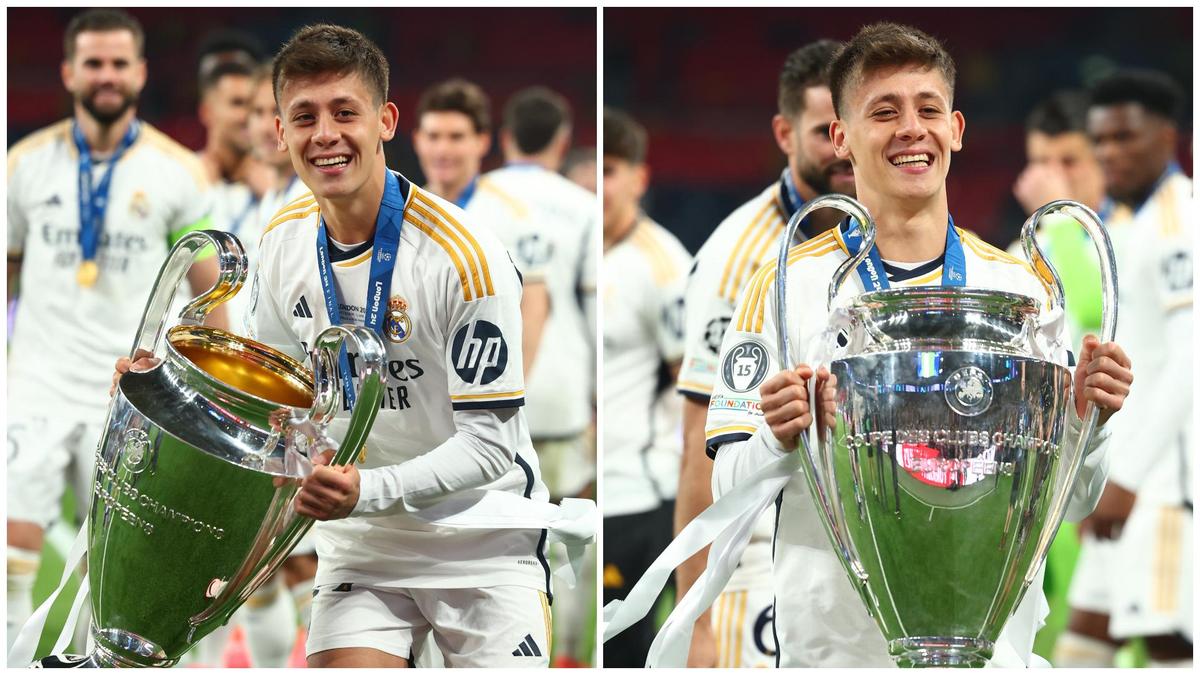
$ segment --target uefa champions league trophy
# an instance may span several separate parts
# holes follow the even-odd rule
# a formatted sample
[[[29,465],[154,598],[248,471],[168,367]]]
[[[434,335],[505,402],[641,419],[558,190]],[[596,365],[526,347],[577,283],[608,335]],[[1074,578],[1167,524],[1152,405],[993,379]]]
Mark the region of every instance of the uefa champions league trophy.
[[[794,367],[788,343],[786,281],[788,249],[799,223],[813,210],[832,206],[858,221],[864,241],[857,254],[838,267],[829,287],[830,325],[807,353],[809,366],[827,365],[832,375],[824,390],[810,392],[815,423],[801,438],[799,449],[806,483],[831,542],[899,666],[983,666],[992,655],[997,637],[1036,576],[1063,517],[1099,412],[1088,402],[1077,443],[1064,444],[1072,381],[1069,370],[1050,359],[1062,347],[1040,319],[1039,302],[1018,294],[968,287],[916,287],[868,291],[834,310],[838,288],[874,247],[875,225],[865,208],[852,198],[832,194],[813,200],[791,218],[781,245],[777,275],[777,320],[780,367]],[[1077,202],[1055,201],[1041,208],[1023,225],[1022,238],[1027,257],[1050,287],[1052,308],[1064,309],[1062,284],[1033,238],[1037,223],[1046,214],[1061,212],[1080,222],[1097,246],[1105,301],[1100,341],[1111,341],[1115,333],[1117,282],[1111,242],[1097,215]]]
[[[131,353],[145,348],[162,360],[145,372],[130,371],[120,378],[97,453],[86,544],[95,650],[85,657],[50,657],[34,663],[98,667],[171,666],[198,641],[223,623],[279,566],[314,521],[297,515],[291,505],[301,479],[311,471],[310,457],[326,449],[336,449],[332,464],[345,464],[359,452],[374,421],[381,400],[384,347],[380,338],[367,328],[332,326],[321,333],[311,354],[312,374],[299,362],[258,342],[201,325],[208,311],[236,293],[245,281],[247,263],[241,244],[232,234],[208,230],[189,233],[173,247],[156,280]],[[216,247],[220,266],[219,283],[183,308],[178,325],[167,331],[167,315],[177,289],[198,252],[209,243]],[[341,403],[340,379],[333,374],[339,351],[347,341],[359,354],[360,386],[344,440],[338,445],[325,432]]]

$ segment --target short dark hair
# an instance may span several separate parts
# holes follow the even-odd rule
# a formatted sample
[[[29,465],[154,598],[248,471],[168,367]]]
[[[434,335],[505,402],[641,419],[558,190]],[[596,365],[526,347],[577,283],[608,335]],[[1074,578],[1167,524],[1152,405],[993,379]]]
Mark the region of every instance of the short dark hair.
[[[1184,97],[1181,88],[1171,77],[1161,72],[1142,69],[1121,69],[1095,83],[1091,89],[1092,107],[1136,103],[1149,112],[1175,123],[1181,115]]]
[[[64,60],[69,62],[74,59],[77,37],[82,32],[109,32],[127,30],[132,34],[139,59],[143,56],[145,36],[141,24],[132,16],[123,10],[110,8],[93,8],[76,15],[69,22],[64,35]]]
[[[1086,133],[1086,122],[1089,99],[1085,91],[1065,90],[1056,92],[1033,108],[1026,120],[1026,133],[1038,132],[1051,136],[1074,132]]]
[[[387,100],[389,73],[388,63],[382,52],[371,40],[357,30],[329,24],[317,24],[300,28],[282,47],[275,57],[272,79],[277,105],[285,82],[291,80],[333,73],[343,76],[354,74],[360,75],[379,105]]]
[[[834,55],[842,44],[828,39],[822,39],[795,50],[788,55],[780,73],[778,91],[778,112],[786,117],[794,118],[804,111],[804,94],[808,88],[818,86],[829,86],[829,68]]]
[[[503,115],[504,126],[510,131],[518,148],[522,153],[531,154],[539,152],[545,149],[564,125],[569,125],[571,112],[569,104],[564,97],[543,86],[534,86],[522,90],[513,95],[506,104]]]
[[[888,66],[914,65],[939,70],[949,87],[952,102],[956,72],[953,60],[940,42],[928,34],[909,26],[886,22],[865,26],[837,52],[830,67],[829,80],[835,111],[839,117],[845,113],[843,106],[847,89],[860,81],[866,72]]]
[[[627,161],[633,164],[640,164],[645,161],[647,149],[647,134],[645,128],[624,111],[606,107],[604,111],[603,130],[603,156],[608,157],[613,157]]]
[[[426,112],[458,112],[467,116],[471,121],[476,134],[491,132],[490,101],[483,89],[474,83],[461,78],[454,78],[434,85],[423,92],[419,99],[416,110],[417,122]]]
[[[209,33],[202,41],[197,51],[197,78],[198,88],[202,96],[210,90],[225,76],[232,75],[254,77],[256,68],[261,60],[263,49],[258,39],[248,33],[233,29],[223,29]]]

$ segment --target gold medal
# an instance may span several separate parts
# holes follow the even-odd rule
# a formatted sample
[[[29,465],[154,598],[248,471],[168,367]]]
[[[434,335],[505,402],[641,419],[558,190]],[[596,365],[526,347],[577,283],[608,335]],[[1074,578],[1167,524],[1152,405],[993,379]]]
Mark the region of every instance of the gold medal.
[[[95,285],[99,274],[99,269],[97,263],[93,260],[83,260],[77,271],[77,281],[83,287],[89,288]]]

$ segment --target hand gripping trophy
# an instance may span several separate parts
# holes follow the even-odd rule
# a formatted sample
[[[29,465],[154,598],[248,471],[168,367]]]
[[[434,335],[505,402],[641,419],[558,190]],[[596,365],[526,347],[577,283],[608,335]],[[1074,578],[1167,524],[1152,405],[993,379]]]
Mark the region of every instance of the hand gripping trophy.
[[[332,326],[321,333],[311,354],[312,372],[293,359],[255,341],[201,325],[207,312],[239,291],[248,271],[241,243],[231,234],[208,230],[189,233],[173,247],[157,278],[131,352],[151,351],[160,361],[147,371],[125,373],[117,387],[97,453],[91,505],[85,526],[94,651],[84,657],[49,656],[34,664],[83,667],[171,666],[198,641],[220,625],[272,574],[315,521],[296,515],[292,503],[302,478],[312,471],[309,458],[327,449],[336,449],[332,464],[345,464],[359,452],[374,421],[381,400],[384,346],[375,332],[360,326]],[[195,255],[210,243],[217,248],[221,274],[215,287],[185,306],[175,327],[167,329],[170,304]],[[345,438],[338,444],[325,431],[341,404],[341,389],[333,368],[346,342],[359,352],[361,381]]]
[[[799,222],[813,210],[833,207],[857,220],[862,246],[838,268],[829,286],[830,324],[819,339],[811,342],[805,363],[829,368],[830,378],[810,382],[815,424],[800,436],[799,452],[807,487],[835,551],[899,666],[981,666],[991,657],[998,635],[1037,574],[1064,514],[1099,412],[1089,401],[1079,435],[1066,437],[1072,375],[1050,355],[1062,348],[1034,298],[1012,293],[959,286],[893,288],[863,293],[835,310],[834,300],[841,285],[874,248],[875,225],[865,208],[853,199],[833,194],[815,199],[791,218],[781,246],[776,291],[779,362],[790,368],[786,272],[790,242]],[[1098,249],[1105,298],[1101,342],[1111,341],[1115,331],[1117,281],[1110,239],[1096,214],[1080,203],[1059,200],[1042,207],[1023,225],[1022,236],[1027,257],[1051,288],[1050,309],[1064,306],[1062,284],[1034,240],[1035,225],[1046,214],[1061,212],[1082,223]]]

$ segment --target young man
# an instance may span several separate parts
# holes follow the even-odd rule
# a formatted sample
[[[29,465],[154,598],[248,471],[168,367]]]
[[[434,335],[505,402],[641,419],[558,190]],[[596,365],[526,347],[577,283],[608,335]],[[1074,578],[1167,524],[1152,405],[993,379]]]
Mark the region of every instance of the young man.
[[[415,186],[385,167],[383,143],[395,135],[398,111],[387,99],[388,66],[379,48],[354,30],[321,24],[300,29],[277,54],[273,79],[279,111],[278,137],[315,199],[285,207],[263,232],[252,326],[256,338],[299,355],[325,326],[362,322],[381,333],[387,348],[387,383],[381,411],[357,465],[315,467],[296,497],[296,512],[324,521],[316,527],[319,562],[307,650],[312,667],[408,667],[414,641],[431,635],[449,666],[546,666],[549,641],[549,569],[545,556],[547,532],[531,514],[549,509],[522,411],[520,280],[499,241],[488,230],[472,225],[458,208]],[[436,504],[440,513],[455,513],[452,525],[423,515],[421,508]],[[340,370],[353,377],[356,354],[351,352]],[[496,529],[495,518],[506,517],[513,529]]]
[[[196,154],[205,166],[214,188],[213,223],[217,228],[241,237],[242,231],[256,215],[260,197],[268,189],[273,171],[254,157],[248,121],[257,61],[251,49],[236,33],[229,34],[221,32],[209,37],[201,53],[197,77],[200,97],[198,116],[206,131],[205,147]]]
[[[491,126],[488,98],[479,85],[457,78],[434,85],[421,94],[416,110],[417,126],[412,135],[413,146],[426,179],[425,189],[464,209],[475,192],[483,158],[488,154],[491,146]]]
[[[914,29],[893,24],[865,26],[836,56],[830,70],[830,86],[837,118],[829,129],[838,156],[853,163],[857,197],[878,222],[877,249],[885,274],[876,277],[873,286],[961,283],[1048,299],[1042,280],[1024,263],[993,248],[953,224],[948,213],[945,181],[952,153],[962,148],[965,120],[953,107],[954,63],[936,40]],[[885,643],[851,585],[819,523],[803,480],[791,479],[779,497],[774,541],[775,620],[780,666],[883,666],[891,664]],[[815,374],[809,365],[775,364],[774,286],[775,265],[764,265],[747,286],[723,342],[720,364],[732,364],[736,348],[748,342],[757,345],[766,361],[749,384],[717,378],[707,421],[707,446],[715,458],[713,493],[718,498],[761,467],[795,450],[797,436],[812,422],[805,383]],[[792,249],[788,278],[790,302],[804,311],[791,311],[790,337],[795,354],[804,354],[827,324],[826,292],[835,268],[848,257],[844,224]],[[1074,413],[1068,413],[1069,425],[1077,433],[1086,400],[1101,405],[1101,423],[1119,409],[1132,379],[1128,360],[1118,346],[1086,339],[1074,377]],[[995,665],[1019,666],[1030,663],[1041,583],[1039,578],[1002,633],[992,660]],[[1068,514],[1076,519],[1091,510],[1104,479],[1104,453],[1092,443]],[[852,275],[839,294],[843,303],[864,290],[859,275]],[[1067,363],[1066,351],[1055,358]]]
[[[81,514],[86,511],[92,476],[93,454],[104,422],[112,360],[128,352],[130,337],[142,318],[144,299],[170,246],[188,231],[208,226],[209,188],[202,168],[190,152],[136,117],[136,102],[146,80],[142,27],[123,11],[95,9],[74,16],[65,33],[61,79],[74,101],[72,117],[32,134],[8,152],[8,297],[20,296],[9,356],[7,563],[8,584],[7,623],[9,645],[32,612],[32,592],[46,528],[59,517],[61,499],[68,480],[73,485]],[[198,295],[216,282],[215,258],[194,265],[188,279],[190,288]],[[209,316],[211,324],[224,326],[224,311]]]
[[[771,122],[777,144],[787,158],[787,166],[778,180],[723,220],[698,253],[690,274],[685,304],[687,323],[684,362],[677,389],[685,397],[683,410],[685,444],[674,525],[677,533],[712,503],[711,485],[712,463],[705,454],[704,429],[711,390],[719,369],[718,352],[744,282],[774,253],[786,222],[807,200],[832,191],[853,194],[853,175],[849,162],[836,156],[827,130],[835,117],[828,85],[827,68],[839,43],[823,39],[796,50],[787,57],[779,78],[778,111]],[[773,600],[770,577],[772,517],[764,516],[714,611],[705,613],[695,627],[690,667],[764,667],[774,663],[775,646],[771,623]],[[706,566],[707,548],[677,569],[678,600],[690,588]],[[812,214],[801,227],[804,239],[836,224],[838,213],[826,211]]]
[[[593,415],[595,357],[582,305],[592,301],[596,274],[595,209],[597,197],[557,174],[571,137],[570,108],[562,97],[543,87],[533,87],[515,93],[504,108],[501,140],[506,165],[480,177],[465,212],[487,222],[505,245],[524,278],[526,295],[522,303],[527,404],[530,432],[552,499],[582,495],[595,479],[595,456],[585,437]],[[594,610],[594,587],[582,583],[570,592],[557,594],[556,615],[562,620],[556,633],[556,655],[582,661],[578,641],[589,623],[584,613]]]
[[[1072,615],[1060,654],[1072,665],[1109,665],[1118,643],[1135,636],[1144,637],[1153,665],[1190,666],[1192,658],[1192,520],[1194,445],[1192,426],[1192,305],[1193,271],[1191,203],[1192,184],[1175,161],[1178,133],[1175,122],[1183,106],[1180,90],[1166,75],[1143,71],[1120,71],[1094,85],[1087,124],[1111,199],[1135,215],[1116,231],[1119,278],[1132,281],[1121,286],[1119,338],[1137,364],[1141,384],[1128,400],[1128,410],[1113,428],[1111,476],[1094,513],[1082,522],[1083,549],[1070,594]]]
[[[676,238],[641,212],[639,202],[647,187],[646,131],[624,111],[604,110],[604,288],[600,299],[604,304],[603,422],[601,451],[604,457],[604,602],[623,599],[669,540],[678,465],[679,440],[661,408],[663,398],[674,398],[669,385],[677,378],[682,349],[683,294],[689,255]],[[642,667],[654,633],[654,617],[647,617],[604,646],[605,667]]]

